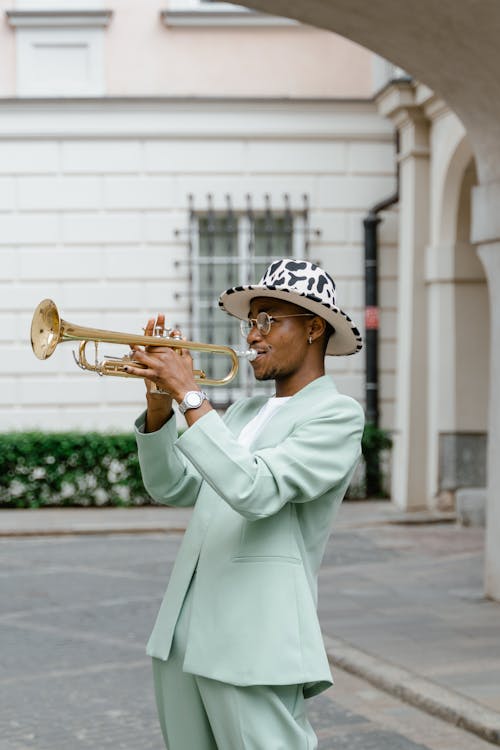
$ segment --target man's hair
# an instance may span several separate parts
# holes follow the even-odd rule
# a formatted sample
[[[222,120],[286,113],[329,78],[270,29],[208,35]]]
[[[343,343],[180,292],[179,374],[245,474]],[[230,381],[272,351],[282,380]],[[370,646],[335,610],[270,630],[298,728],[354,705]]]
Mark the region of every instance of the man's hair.
[[[323,355],[325,355],[328,344],[331,336],[335,335],[335,329],[330,323],[326,323],[325,331],[323,335]]]

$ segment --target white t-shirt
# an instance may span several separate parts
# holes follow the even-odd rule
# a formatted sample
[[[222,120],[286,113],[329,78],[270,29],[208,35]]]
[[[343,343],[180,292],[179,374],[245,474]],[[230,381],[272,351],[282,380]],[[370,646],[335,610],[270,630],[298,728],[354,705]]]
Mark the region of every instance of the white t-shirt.
[[[270,397],[254,418],[243,427],[239,435],[238,440],[239,444],[248,447],[270,419],[291,397]]]

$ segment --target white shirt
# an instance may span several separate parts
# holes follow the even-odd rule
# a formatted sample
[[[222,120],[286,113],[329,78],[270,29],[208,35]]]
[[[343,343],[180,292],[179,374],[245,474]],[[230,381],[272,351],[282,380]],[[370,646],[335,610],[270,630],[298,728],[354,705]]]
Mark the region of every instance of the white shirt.
[[[239,435],[238,440],[239,444],[248,447],[265,426],[270,419],[291,397],[271,397],[264,405],[253,419],[244,426]]]

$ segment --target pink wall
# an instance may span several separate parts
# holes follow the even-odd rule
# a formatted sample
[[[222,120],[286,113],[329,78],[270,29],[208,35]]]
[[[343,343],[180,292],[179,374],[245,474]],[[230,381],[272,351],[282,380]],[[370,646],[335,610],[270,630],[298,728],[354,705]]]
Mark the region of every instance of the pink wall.
[[[372,93],[371,52],[332,33],[305,27],[197,27],[165,27],[160,18],[160,11],[166,8],[165,0],[123,0],[116,7],[115,15],[107,34],[107,81],[109,95],[226,96],[342,97],[370,97]]]
[[[168,7],[165,0],[112,0],[104,5],[115,12],[110,24],[104,31],[105,41],[106,93],[111,96],[126,96],[345,97],[370,97],[372,93],[371,53],[359,46],[332,33],[303,26],[265,27],[166,27],[159,14]],[[12,0],[0,0],[0,97],[16,96],[15,70],[15,32],[6,22],[5,11],[16,6]]]

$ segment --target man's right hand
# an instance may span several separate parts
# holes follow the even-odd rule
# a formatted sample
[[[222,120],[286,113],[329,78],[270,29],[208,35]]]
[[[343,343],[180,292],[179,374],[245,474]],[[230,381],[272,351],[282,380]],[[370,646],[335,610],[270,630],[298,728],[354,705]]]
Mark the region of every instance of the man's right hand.
[[[144,379],[146,390],[146,397],[147,405],[145,425],[145,433],[154,432],[161,428],[173,414],[172,404],[173,400],[171,395],[160,393],[154,389],[154,385],[150,380]],[[161,335],[165,329],[165,315],[159,314],[156,319],[152,318],[148,320],[144,332],[146,336]],[[146,351],[150,354],[159,353],[166,350],[168,347],[154,346],[146,347]],[[180,331],[172,331],[172,335],[180,335]]]

